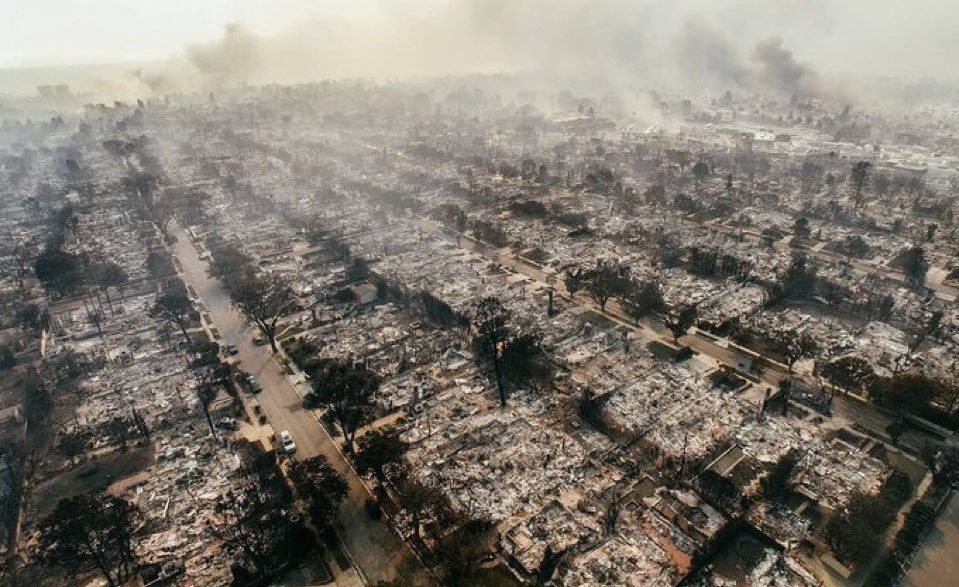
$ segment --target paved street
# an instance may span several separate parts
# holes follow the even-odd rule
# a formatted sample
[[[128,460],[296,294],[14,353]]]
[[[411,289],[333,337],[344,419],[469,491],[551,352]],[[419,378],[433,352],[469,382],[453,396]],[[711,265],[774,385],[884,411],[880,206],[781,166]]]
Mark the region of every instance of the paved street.
[[[182,266],[185,281],[194,288],[221,335],[221,344],[232,343],[239,348],[238,360],[242,369],[257,375],[264,389],[257,397],[276,432],[289,429],[297,445],[297,458],[307,458],[318,455],[324,455],[334,468],[344,475],[349,484],[349,496],[341,507],[339,519],[341,538],[362,573],[370,583],[391,578],[400,570],[405,575],[418,570],[419,565],[407,547],[389,528],[385,522],[371,519],[363,508],[370,495],[326,431],[311,412],[303,409],[299,397],[272,356],[269,346],[255,346],[251,340],[259,333],[245,325],[245,321],[232,307],[227,293],[218,281],[209,277],[204,263],[186,233],[178,227],[173,227],[177,240],[174,250]]]
[[[959,559],[955,556],[959,549],[959,494],[953,494],[938,518],[930,537],[924,542],[904,579],[903,586],[908,587],[959,587]]]

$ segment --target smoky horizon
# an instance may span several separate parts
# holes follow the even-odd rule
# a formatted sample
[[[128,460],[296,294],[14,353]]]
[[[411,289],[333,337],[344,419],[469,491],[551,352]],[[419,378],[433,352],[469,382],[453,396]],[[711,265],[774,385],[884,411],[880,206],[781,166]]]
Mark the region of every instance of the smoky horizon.
[[[103,100],[159,97],[165,94],[274,83],[287,84],[340,79],[367,79],[382,83],[428,80],[453,75],[520,75],[575,90],[586,87],[602,92],[670,90],[717,94],[733,91],[854,103],[874,100],[877,87],[899,84],[913,87],[905,101],[942,99],[956,83],[951,64],[959,54],[959,41],[950,29],[959,17],[959,4],[936,0],[907,5],[896,2],[853,3],[818,0],[739,0],[659,2],[614,0],[556,3],[541,1],[467,0],[461,1],[423,0],[341,2],[319,6],[298,0],[217,2],[195,8],[181,2],[142,2],[133,7],[110,0],[96,3],[78,2],[63,7],[46,1],[0,7],[9,28],[0,45],[0,94],[23,95],[35,93],[36,86],[67,83],[75,92]]]

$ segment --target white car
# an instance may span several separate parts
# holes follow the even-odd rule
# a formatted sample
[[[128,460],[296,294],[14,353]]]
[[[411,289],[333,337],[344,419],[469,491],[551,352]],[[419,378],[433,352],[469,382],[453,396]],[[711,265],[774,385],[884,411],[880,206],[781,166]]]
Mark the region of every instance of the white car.
[[[289,431],[283,430],[279,436],[281,445],[286,453],[291,454],[296,451],[296,445]]]

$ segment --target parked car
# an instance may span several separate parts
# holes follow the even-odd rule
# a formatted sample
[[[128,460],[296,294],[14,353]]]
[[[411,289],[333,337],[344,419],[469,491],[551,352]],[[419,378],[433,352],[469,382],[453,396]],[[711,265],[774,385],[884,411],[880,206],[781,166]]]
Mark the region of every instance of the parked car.
[[[282,447],[287,454],[293,454],[296,450],[296,444],[288,430],[283,430],[279,436]]]
[[[224,353],[228,356],[232,356],[238,354],[238,349],[235,345],[231,344],[227,344],[223,346]]]
[[[235,418],[229,417],[225,417],[216,422],[215,427],[225,430],[235,430],[238,428],[238,424]]]
[[[248,374],[245,379],[245,382],[248,389],[252,394],[259,394],[262,390],[262,386],[256,377],[252,375]]]
[[[262,409],[262,407],[257,400],[254,398],[250,400],[250,406],[259,424],[263,425],[267,423],[267,418],[265,414]]]
[[[264,346],[269,343],[268,342],[266,338],[261,336],[258,336],[253,339],[253,343],[258,346]]]

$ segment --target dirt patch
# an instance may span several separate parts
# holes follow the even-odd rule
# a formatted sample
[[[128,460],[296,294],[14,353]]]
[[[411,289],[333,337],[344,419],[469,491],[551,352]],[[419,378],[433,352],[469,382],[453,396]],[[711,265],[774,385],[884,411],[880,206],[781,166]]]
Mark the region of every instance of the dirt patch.
[[[133,448],[124,452],[115,452],[93,460],[71,470],[59,474],[41,483],[32,489],[30,508],[33,516],[40,518],[51,512],[60,499],[83,494],[98,492],[123,479],[137,474],[154,464],[154,448],[152,444],[148,446]]]

